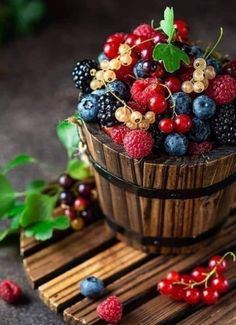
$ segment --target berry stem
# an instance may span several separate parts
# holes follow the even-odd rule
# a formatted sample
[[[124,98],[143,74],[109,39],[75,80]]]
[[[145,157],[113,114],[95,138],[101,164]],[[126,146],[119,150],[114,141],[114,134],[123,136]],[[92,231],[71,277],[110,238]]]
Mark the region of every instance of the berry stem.
[[[177,115],[175,109],[176,107],[174,99],[172,93],[170,89],[167,85],[163,84],[159,84],[162,86],[167,89],[167,90],[169,94],[167,98],[166,97],[167,101],[170,97],[172,101],[173,104],[169,107],[173,110],[173,116],[176,116]]]
[[[204,57],[205,59],[209,58],[209,57],[214,51],[217,47],[222,39],[224,31],[222,27],[220,27],[220,33],[218,39],[215,44],[212,48],[210,52]]]
[[[225,253],[221,259],[218,263],[218,264],[222,263],[222,262],[227,256],[231,256],[233,260],[234,263],[236,260],[236,254],[233,252],[228,252],[226,253]]]

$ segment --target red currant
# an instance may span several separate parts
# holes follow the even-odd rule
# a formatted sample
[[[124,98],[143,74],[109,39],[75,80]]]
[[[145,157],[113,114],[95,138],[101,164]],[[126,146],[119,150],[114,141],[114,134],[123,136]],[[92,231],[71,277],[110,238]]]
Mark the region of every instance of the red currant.
[[[222,257],[218,255],[219,256],[213,256],[209,261],[208,266],[211,271],[212,269],[216,268],[216,272],[219,274],[221,274],[225,272],[226,271],[227,263],[225,259],[222,259]]]
[[[214,289],[220,293],[223,293],[229,290],[229,283],[227,279],[222,275],[218,276],[215,276],[211,279],[210,283],[210,287],[214,288]]]
[[[120,41],[115,41],[113,42],[105,43],[103,50],[105,55],[106,55],[107,58],[111,59],[115,58],[118,54],[119,44],[120,46]]]
[[[175,131],[180,133],[184,133],[188,132],[191,128],[192,124],[192,121],[189,115],[185,114],[179,114],[181,115],[177,115],[174,119],[174,127]]]
[[[141,56],[142,60],[152,60],[153,50],[153,48],[151,47],[147,47],[149,48],[145,48],[141,50]]]
[[[161,94],[156,94],[156,95],[150,98],[149,101],[148,105],[149,109],[155,113],[159,113],[159,114],[164,112],[167,108],[167,102],[165,96]]]
[[[140,37],[134,34],[128,34],[126,39],[125,43],[131,46],[135,45],[135,41]]]
[[[180,40],[182,41],[186,41],[188,38],[189,29],[187,23],[185,21],[181,20],[176,20],[174,25],[178,32],[178,36],[180,36]]]
[[[161,294],[165,295],[169,295],[171,294],[173,289],[173,285],[172,285],[171,281],[167,280],[168,279],[165,279],[161,280],[158,284],[158,290],[159,290]]]
[[[165,43],[167,39],[166,35],[162,32],[156,32],[154,38],[153,37],[153,42],[154,44]]]
[[[180,285],[174,285],[173,288],[171,295],[173,299],[177,301],[181,301],[183,300],[185,296],[185,293],[186,289],[185,291],[184,286]]]
[[[142,50],[146,49],[150,48],[149,49],[153,50],[153,42],[150,40],[149,42],[145,36],[140,36],[136,39],[135,44],[138,50],[142,51]]]
[[[89,203],[85,198],[81,197],[77,197],[74,202],[74,208],[75,210],[80,212],[81,211],[85,210],[88,207]]]
[[[206,277],[207,269],[203,267],[199,266],[197,267],[192,271],[191,275],[196,282],[200,282],[204,280]]]
[[[164,70],[163,64],[158,62],[157,64],[157,68],[156,68],[155,72],[152,73],[152,76],[157,78],[161,78],[163,77],[165,73],[165,68]]]
[[[111,41],[111,43],[119,41],[117,42],[123,42],[127,36],[127,34],[120,32],[121,33],[116,33],[109,36],[108,37],[106,41],[106,43],[110,43]]]
[[[186,274],[182,274],[184,275],[181,275],[180,282],[184,283],[189,284],[193,282],[194,282],[194,281],[191,275]]]
[[[181,83],[179,79],[177,77],[173,76],[170,76],[166,78],[165,83],[168,88],[169,88],[172,93],[179,92],[181,89]]]
[[[195,288],[190,288],[186,290],[185,295],[185,301],[190,304],[195,304],[199,303],[201,295],[200,294],[200,293],[199,289]]]
[[[169,133],[173,132],[174,128],[174,124],[172,119],[168,118],[163,118],[159,123],[159,128],[161,132],[165,133]]]
[[[72,220],[76,219],[77,217],[75,210],[72,208],[67,208],[64,210],[64,214]]]
[[[202,295],[202,301],[207,304],[210,305],[216,303],[219,297],[218,291],[213,288],[209,287],[204,289],[203,288]]]
[[[178,282],[180,280],[180,276],[178,272],[174,271],[170,271],[172,272],[167,273],[167,278],[166,276],[167,280],[168,280],[172,282]]]

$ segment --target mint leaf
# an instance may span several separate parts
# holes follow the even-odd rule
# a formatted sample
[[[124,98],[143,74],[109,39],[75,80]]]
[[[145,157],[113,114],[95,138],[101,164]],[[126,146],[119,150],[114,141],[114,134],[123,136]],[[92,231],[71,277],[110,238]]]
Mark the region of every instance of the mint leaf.
[[[13,188],[11,184],[6,177],[2,174],[0,174],[0,218],[7,214],[8,210],[12,208],[14,204],[15,200],[15,193]]]
[[[58,137],[61,142],[65,147],[67,150],[69,158],[70,157],[72,157],[73,152],[77,149],[78,149],[80,139],[77,131],[77,126],[74,124],[66,120],[61,122],[57,125],[57,133]]]
[[[163,61],[164,66],[167,72],[172,73],[176,71],[180,68],[181,61],[182,61],[186,64],[189,64],[189,58],[187,54],[183,51],[177,47],[171,44],[167,44],[161,43],[163,44],[157,44],[154,49],[153,54],[153,59],[159,61],[159,60]]]
[[[18,166],[36,162],[38,161],[34,158],[30,156],[25,154],[22,154],[17,156],[4,166],[1,171],[2,174],[6,174],[7,173],[13,169]]]
[[[160,25],[163,31],[168,37],[168,42],[171,42],[175,29],[174,24],[174,12],[173,7],[170,8],[168,7],[167,6],[164,12],[164,20],[161,20]]]
[[[46,221],[46,220],[51,218],[56,202],[57,197],[51,197],[47,195],[39,193],[29,193],[26,198],[25,203],[26,206],[21,215],[20,223],[22,227],[26,227],[37,222]]]
[[[76,159],[73,159],[68,162],[67,171],[67,173],[73,178],[77,180],[83,180],[91,176],[88,165],[84,162],[80,160]]]
[[[26,190],[28,192],[41,192],[45,187],[47,183],[43,180],[35,180],[33,181],[28,184],[27,183]]]
[[[60,216],[58,217],[49,219],[44,221],[38,222],[32,225],[28,226],[25,232],[26,237],[34,237],[38,240],[39,240],[43,241],[51,238],[53,234],[53,230],[56,229],[63,230],[68,229],[70,225],[69,218],[65,216]]]

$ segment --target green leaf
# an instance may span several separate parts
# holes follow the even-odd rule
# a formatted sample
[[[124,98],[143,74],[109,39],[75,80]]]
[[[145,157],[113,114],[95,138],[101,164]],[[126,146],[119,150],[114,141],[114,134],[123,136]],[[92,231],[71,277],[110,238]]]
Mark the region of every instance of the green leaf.
[[[8,218],[15,217],[17,215],[19,216],[23,211],[25,208],[25,203],[21,202],[15,202],[14,207],[13,205],[10,209],[9,208],[7,212]]]
[[[15,200],[15,193],[11,184],[6,177],[2,174],[0,174],[0,218],[7,214],[8,210],[12,208],[14,204]]]
[[[83,161],[77,159],[73,159],[68,162],[67,171],[67,173],[73,178],[77,180],[83,180],[91,176],[88,165]]]
[[[1,171],[2,174],[6,174],[7,173],[11,170],[18,166],[27,164],[32,163],[36,163],[37,161],[36,159],[30,156],[25,154],[22,154],[17,156],[3,167]]]
[[[56,218],[51,218],[51,219],[39,222],[32,225],[28,226],[25,232],[26,237],[34,237],[38,240],[44,241],[49,239],[52,237],[54,228],[55,229],[63,230],[68,229],[70,225],[69,218],[65,216],[60,216]]]
[[[19,214],[17,215],[13,218],[12,219],[9,227],[6,229],[2,231],[0,231],[0,241],[2,241],[8,236],[19,231],[20,227],[20,216]]]
[[[20,222],[22,227],[26,227],[35,223],[48,220],[52,217],[53,210],[55,206],[57,197],[51,197],[47,195],[39,193],[29,193],[26,198],[25,203],[25,208],[21,215],[21,217]]]
[[[176,71],[180,68],[181,61],[182,61],[186,64],[190,63],[189,62],[189,58],[187,54],[183,51],[177,47],[171,44],[157,44],[154,49],[153,56],[154,60],[162,60],[164,64],[166,71],[172,73]]]
[[[70,157],[72,156],[73,152],[77,149],[78,149],[80,139],[77,131],[77,126],[74,124],[66,120],[61,122],[57,125],[57,133],[58,137],[61,142],[65,147],[67,150],[69,158]]]
[[[33,181],[28,184],[27,183],[26,190],[28,192],[41,192],[45,187],[47,183],[43,180],[35,180]]]
[[[164,33],[168,36],[168,40],[169,42],[171,41],[175,30],[174,23],[174,12],[173,7],[166,7],[165,11],[164,12],[164,20],[161,20],[160,25]]]

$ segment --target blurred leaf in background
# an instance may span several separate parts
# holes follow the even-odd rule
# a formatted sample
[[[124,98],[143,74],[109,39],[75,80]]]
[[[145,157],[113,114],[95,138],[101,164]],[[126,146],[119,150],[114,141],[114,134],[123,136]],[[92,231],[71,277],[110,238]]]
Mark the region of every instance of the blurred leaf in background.
[[[6,0],[0,3],[0,43],[6,42],[19,36],[30,34],[34,32],[38,24],[42,21],[46,14],[46,5],[43,0]]]

